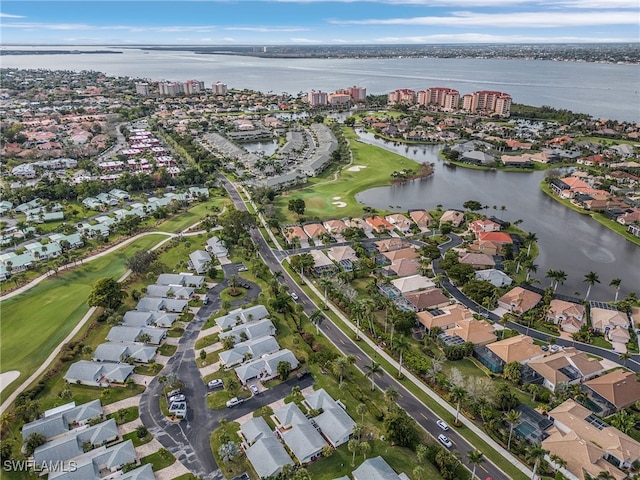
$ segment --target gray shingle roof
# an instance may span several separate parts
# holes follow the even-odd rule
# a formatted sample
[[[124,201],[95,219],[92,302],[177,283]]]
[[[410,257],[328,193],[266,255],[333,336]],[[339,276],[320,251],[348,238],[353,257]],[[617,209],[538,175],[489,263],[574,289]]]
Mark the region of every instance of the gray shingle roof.
[[[70,429],[70,425],[75,424],[83,424],[91,419],[102,416],[102,408],[100,400],[96,400],[77,406],[72,406],[68,409],[63,411],[59,411],[51,415],[39,419],[24,425],[22,429],[22,435],[24,440],[32,433],[39,433],[43,435],[48,439],[66,432]]]
[[[120,469],[123,465],[136,462],[136,453],[131,440],[114,445],[108,448],[103,446],[85,453],[75,458],[75,469],[66,471],[55,471],[50,473],[48,479],[69,480],[99,480],[102,476],[100,472],[101,468],[114,469]]]
[[[260,439],[245,451],[247,456],[260,478],[278,475],[285,464],[293,465],[294,463],[283,446],[276,438],[270,437],[266,437]]]
[[[379,457],[370,458],[364,461],[357,469],[352,472],[353,480],[401,480],[401,478],[388,464],[380,455]]]
[[[269,427],[263,417],[255,417],[250,419],[241,426],[240,430],[249,445],[253,444],[257,440],[261,438],[274,437],[274,432]]]

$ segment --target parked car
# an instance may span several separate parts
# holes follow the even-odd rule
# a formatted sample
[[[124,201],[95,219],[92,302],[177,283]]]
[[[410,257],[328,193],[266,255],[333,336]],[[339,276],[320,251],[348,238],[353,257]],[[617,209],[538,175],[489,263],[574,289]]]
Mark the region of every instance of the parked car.
[[[297,378],[300,380],[311,374],[312,373],[308,370],[302,370],[297,373]]]
[[[291,296],[293,300],[298,301],[299,299],[299,297],[296,292],[291,292],[290,296]]]
[[[208,382],[208,387],[213,389],[214,388],[219,388],[224,386],[223,381],[222,379],[215,379]]]
[[[548,351],[549,349],[550,348],[546,345],[542,345],[540,348],[544,351]]]
[[[238,268],[239,273],[240,272],[244,272],[249,270],[248,269],[244,264],[242,265]]]
[[[227,408],[231,408],[242,403],[243,401],[244,400],[237,398],[239,397],[235,397],[226,402],[226,406]]]
[[[449,427],[443,420],[439,419],[436,422],[436,423],[441,429],[445,431],[449,430]]]
[[[183,392],[179,389],[175,389],[167,393],[167,398],[170,398],[177,395],[181,394]]]
[[[438,435],[438,439],[445,447],[450,448],[454,445],[453,444],[449,438],[443,434],[439,434],[441,435]]]
[[[552,345],[549,350],[552,353],[554,353],[560,350],[561,347],[557,345]]]
[[[186,400],[186,398],[184,394],[178,394],[169,398],[169,402],[171,403],[178,402],[182,402]]]
[[[254,395],[258,395],[260,393],[258,387],[255,385],[250,385],[250,389],[251,391]]]
[[[209,304],[209,299],[208,297],[204,297],[203,301],[203,305],[205,305]]]

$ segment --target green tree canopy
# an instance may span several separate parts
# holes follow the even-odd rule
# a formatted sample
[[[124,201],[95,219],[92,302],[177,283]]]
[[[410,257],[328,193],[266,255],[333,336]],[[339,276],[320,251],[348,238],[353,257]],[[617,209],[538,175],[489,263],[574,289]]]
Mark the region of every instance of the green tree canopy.
[[[118,308],[126,297],[127,293],[122,290],[122,286],[114,278],[106,277],[98,280],[95,284],[89,296],[88,301],[89,305],[106,308],[114,310]]]
[[[305,211],[306,207],[306,204],[304,200],[300,198],[294,198],[289,200],[288,205],[288,210],[293,212],[299,215],[303,215]]]

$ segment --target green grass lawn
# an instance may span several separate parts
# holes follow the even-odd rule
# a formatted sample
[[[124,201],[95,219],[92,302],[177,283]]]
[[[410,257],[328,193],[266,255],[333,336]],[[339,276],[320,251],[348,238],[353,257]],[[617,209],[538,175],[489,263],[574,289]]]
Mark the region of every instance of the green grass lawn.
[[[156,452],[140,459],[142,465],[151,464],[153,471],[158,471],[163,469],[173,464],[176,460],[174,456],[166,449],[163,448]]]
[[[391,172],[406,169],[420,170],[419,164],[407,158],[381,148],[356,141],[357,135],[350,129],[343,129],[345,136],[349,140],[353,155],[353,165],[359,165],[367,167],[358,172],[349,171],[350,166],[344,167],[338,171],[337,180],[333,181],[332,175],[328,181],[317,183],[311,182],[300,190],[293,190],[278,197],[275,203],[281,219],[288,222],[297,222],[297,218],[287,209],[289,200],[296,198],[302,198],[306,204],[305,217],[310,218],[318,217],[322,219],[363,216],[363,206],[356,201],[355,194],[371,188],[391,184]],[[334,201],[346,202],[346,206],[341,208],[333,204]],[[341,197],[335,201],[333,197]]]
[[[38,368],[88,311],[87,298],[96,280],[103,277],[119,278],[125,271],[127,259],[139,250],[148,249],[166,237],[162,235],[150,235],[141,238],[122,248],[96,260],[44,281],[24,293],[2,301],[2,317],[0,321],[2,372],[14,370],[20,371],[20,377],[5,388],[2,392],[3,399],[12,392]]]
[[[144,438],[139,438],[136,431],[134,431],[124,435],[123,438],[124,441],[128,440],[132,440],[134,447],[140,446],[145,444],[151,441],[153,437],[152,436],[151,434],[147,434]]]
[[[220,467],[222,473],[225,478],[232,478],[246,471],[252,479],[257,479],[258,477],[243,451],[241,449],[239,455],[232,462],[223,462],[218,453],[222,444],[221,440],[223,433],[227,435],[229,439],[237,444],[241,443],[238,432],[241,424],[235,422],[231,422],[218,428],[211,434],[210,441],[210,447],[217,463]]]
[[[115,412],[111,414],[107,415],[107,418],[112,418],[116,419],[117,424],[121,425],[132,421],[139,417],[139,410],[137,406],[132,407],[124,408]]]
[[[171,356],[176,352],[177,348],[177,346],[164,343],[159,347],[157,351],[160,355],[167,356]]]
[[[221,211],[224,206],[230,202],[228,198],[222,197],[209,198],[211,199],[203,203],[200,203],[190,208],[185,212],[180,214],[173,218],[159,224],[154,230],[158,230],[173,233],[177,233],[183,230],[204,218],[208,214],[214,214],[212,207],[218,207]]]
[[[155,364],[141,365],[136,365],[134,369],[134,373],[144,375],[154,376],[158,374],[162,370],[163,366],[162,364],[154,363]]]
[[[199,350],[206,347],[211,345],[219,341],[219,333],[215,333],[204,337],[197,340],[194,349]]]

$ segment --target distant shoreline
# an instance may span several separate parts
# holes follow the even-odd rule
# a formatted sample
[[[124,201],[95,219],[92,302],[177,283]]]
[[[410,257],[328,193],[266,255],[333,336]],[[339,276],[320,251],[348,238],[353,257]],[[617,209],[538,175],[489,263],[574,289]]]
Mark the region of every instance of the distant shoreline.
[[[58,55],[89,54],[122,54],[122,51],[102,50],[87,51],[79,50],[0,50],[0,56],[7,55]]]

